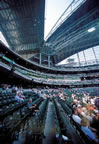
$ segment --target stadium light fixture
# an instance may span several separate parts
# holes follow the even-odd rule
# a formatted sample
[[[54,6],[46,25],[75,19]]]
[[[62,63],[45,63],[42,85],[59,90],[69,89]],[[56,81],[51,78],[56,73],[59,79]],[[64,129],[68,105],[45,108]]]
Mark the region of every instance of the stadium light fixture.
[[[96,30],[95,27],[91,27],[93,28],[88,29],[88,32],[92,32]]]

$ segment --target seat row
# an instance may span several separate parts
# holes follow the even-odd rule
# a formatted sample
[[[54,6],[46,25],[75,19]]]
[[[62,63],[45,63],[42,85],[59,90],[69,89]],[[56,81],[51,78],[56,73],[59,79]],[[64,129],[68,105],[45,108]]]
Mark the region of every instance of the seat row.
[[[60,103],[63,108],[67,114],[68,117],[71,123],[76,130],[79,135],[81,138],[83,143],[86,144],[86,143],[89,144],[94,144],[94,142],[89,139],[84,133],[81,129],[81,126],[75,122],[72,118],[72,109],[68,106],[69,104],[67,106],[67,101],[66,103],[62,100],[60,98]]]
[[[17,135],[15,136],[19,138],[17,138],[17,143],[20,143],[20,141],[19,137],[22,137],[22,135],[25,135],[24,139],[25,143],[30,143],[32,142],[36,144],[41,144],[43,140],[44,136],[44,130],[46,115],[47,111],[48,101],[47,99],[42,101],[42,98],[37,99],[39,100],[35,100],[35,102],[37,106],[38,108],[39,106],[39,108],[38,112],[34,113],[34,115],[30,117],[29,117],[24,121],[26,122],[23,122],[18,131],[19,132],[14,132],[18,134],[18,137]]]
[[[23,102],[25,103],[19,103],[21,104],[16,107],[15,105],[15,109],[9,111],[9,113],[1,116],[0,119],[1,119],[0,122],[0,140],[3,139],[4,141],[5,137],[11,137],[11,133],[15,130],[17,126],[19,126],[20,123],[30,114],[28,110],[27,103],[27,101]],[[42,103],[42,97],[40,100],[38,97],[38,101],[37,101],[36,97],[33,102],[38,106],[40,103],[41,101]]]

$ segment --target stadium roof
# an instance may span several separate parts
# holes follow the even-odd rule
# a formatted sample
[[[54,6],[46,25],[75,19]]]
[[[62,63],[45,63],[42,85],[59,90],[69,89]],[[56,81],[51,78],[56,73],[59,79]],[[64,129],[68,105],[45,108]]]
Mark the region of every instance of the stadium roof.
[[[99,1],[97,0],[82,0],[84,3],[79,7],[75,7],[75,10],[72,10],[68,17],[62,22],[54,32],[55,33],[51,33],[50,37],[44,42],[44,22],[45,4],[45,0],[1,0],[0,3],[0,30],[3,34],[7,41],[11,49],[12,49],[20,54],[26,54],[30,53],[39,59],[39,53],[45,54],[46,56],[50,56],[50,59],[54,65],[58,63],[64,59],[78,52],[94,46],[99,45]],[[81,1],[79,0],[75,0],[71,3],[74,4],[74,2]],[[93,28],[94,29],[90,32],[91,28]],[[73,8],[72,5],[69,7]]]
[[[40,46],[41,44],[44,40],[44,22],[45,0],[1,0],[0,3],[0,31],[2,32],[10,47],[10,48],[19,53],[19,54],[32,52],[36,53],[36,52],[40,51]]]
[[[50,36],[49,38],[48,36],[47,43],[51,45],[52,51],[53,51],[52,56],[53,63],[56,64],[68,57],[76,53],[89,48],[95,46],[99,45],[99,1],[95,0],[82,0],[85,1],[81,6],[66,19],[61,25],[59,23],[59,26],[52,34],[53,28],[49,34]],[[50,34],[51,32],[51,36]]]

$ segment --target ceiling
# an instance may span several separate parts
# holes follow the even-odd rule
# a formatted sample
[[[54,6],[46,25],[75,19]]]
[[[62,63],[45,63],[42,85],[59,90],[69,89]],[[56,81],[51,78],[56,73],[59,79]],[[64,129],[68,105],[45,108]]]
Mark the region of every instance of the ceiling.
[[[26,55],[31,54],[31,61],[33,57],[39,62],[41,52],[43,56],[44,55],[42,59],[46,61],[48,60],[47,56],[50,56],[50,61],[54,64],[56,64],[68,57],[76,53],[89,48],[95,46],[99,45],[99,1],[97,0],[87,0],[66,19],[58,28],[54,33],[52,33],[48,39],[44,42],[44,25],[45,17],[44,19],[45,11],[45,0],[0,0],[0,30],[3,34],[7,41],[11,49],[18,53],[22,55],[24,54]],[[89,29],[93,27],[95,27],[95,31],[89,33],[88,30]]]
[[[51,34],[51,36],[47,39],[47,43],[51,45],[50,46],[52,49],[51,58],[54,64],[56,64],[68,57],[76,53],[89,48],[95,46],[99,45],[99,1],[95,0],[86,0],[86,2],[82,5],[69,17],[58,27],[55,32]],[[91,28],[93,27],[96,29],[92,32],[88,32],[88,30]]]
[[[45,0],[0,0],[0,30],[3,34],[7,41],[11,49],[12,49],[20,54],[29,53],[38,53],[40,50],[40,46],[44,40],[44,24],[45,6]]]

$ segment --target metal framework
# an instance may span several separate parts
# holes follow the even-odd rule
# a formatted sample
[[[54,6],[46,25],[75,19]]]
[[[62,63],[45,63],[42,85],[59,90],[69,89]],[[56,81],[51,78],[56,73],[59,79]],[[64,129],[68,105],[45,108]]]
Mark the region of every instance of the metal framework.
[[[45,39],[46,42],[47,40],[59,27],[60,26],[66,21],[68,17],[70,17],[82,4],[87,0],[73,0],[71,3],[66,9],[63,13],[59,18],[55,24],[50,31]]]
[[[44,40],[44,20],[45,4],[45,0],[1,0],[0,3],[0,29],[7,41],[10,47],[11,48],[15,51],[21,54],[23,53],[27,53],[32,50],[33,51],[39,50],[40,52],[40,46],[41,44]]]
[[[58,20],[46,38],[45,42],[44,39],[44,22],[45,4],[45,0],[1,0],[0,3],[0,30],[3,34],[11,48],[18,53],[22,55],[23,54],[33,53],[33,56],[30,58],[31,60],[36,59],[36,60],[39,64],[43,64],[45,62],[50,68],[51,64],[56,64],[68,57],[83,50],[99,45],[99,1],[95,0],[73,0],[72,2],[64,12]],[[95,31],[91,33],[87,32],[91,27],[95,27]],[[86,57],[84,56],[85,57],[85,61],[86,61]],[[79,60],[79,64],[80,66],[80,62]],[[94,53],[94,48],[93,51]],[[79,58],[79,53],[78,56]]]
[[[99,2],[98,2],[95,0],[89,1],[91,0],[87,0],[82,6],[77,9],[76,10],[69,18],[64,21],[52,35],[47,39],[47,43],[51,44],[51,46],[53,50],[52,55],[54,65],[55,64],[56,64],[68,57],[83,50],[99,45],[99,34],[98,36],[99,30]],[[92,32],[88,32],[88,29],[92,28],[93,26],[95,29],[96,30]],[[89,7],[89,9],[86,8]],[[83,11],[85,12],[82,12]]]

